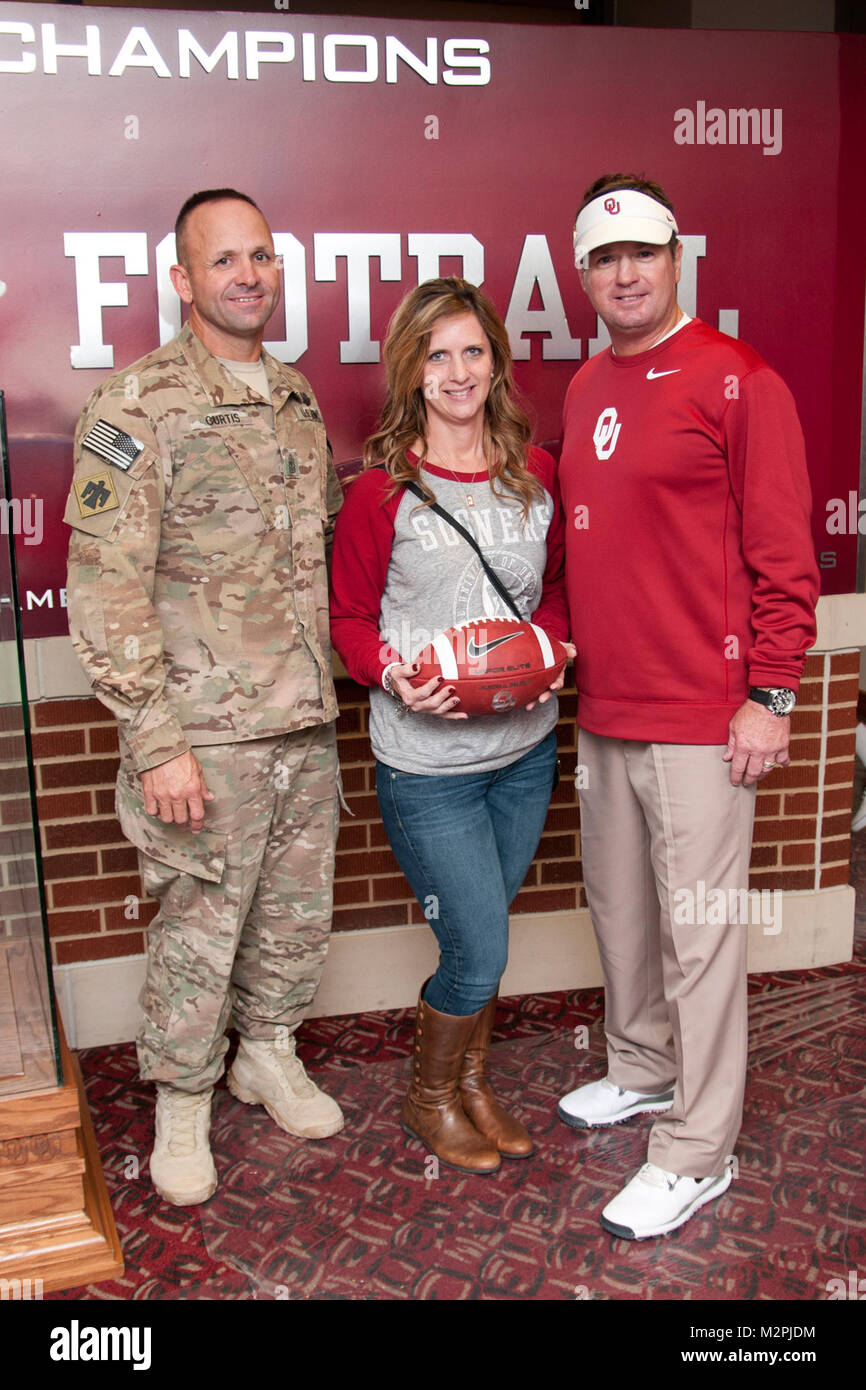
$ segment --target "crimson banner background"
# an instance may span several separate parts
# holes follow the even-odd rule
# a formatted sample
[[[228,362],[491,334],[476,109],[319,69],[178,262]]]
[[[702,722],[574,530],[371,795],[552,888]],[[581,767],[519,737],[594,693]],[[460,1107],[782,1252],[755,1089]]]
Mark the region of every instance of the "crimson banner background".
[[[83,400],[111,368],[71,366],[70,352],[81,340],[78,303],[88,254],[101,282],[124,282],[129,302],[101,309],[101,333],[120,368],[159,342],[156,253],[186,195],[200,187],[234,185],[259,201],[273,229],[299,242],[286,277],[294,301],[290,324],[297,334],[306,296],[307,348],[295,360],[317,390],[338,462],[354,458],[375,423],[383,386],[379,361],[340,360],[354,316],[356,341],[380,342],[397,300],[419,279],[418,236],[472,235],[484,250],[484,287],[510,321],[519,383],[531,402],[540,442],[557,438],[566,383],[589,354],[598,325],[579,289],[570,246],[574,214],[585,186],[603,171],[638,170],[662,182],[675,202],[681,234],[706,240],[693,264],[696,313],[753,344],[784,377],[795,395],[805,431],[815,496],[815,537],[827,593],[855,588],[856,514],[847,534],[827,534],[828,503],[858,489],[866,247],[861,169],[866,121],[862,79],[866,42],[861,36],[535,27],[302,17],[292,12],[215,14],[4,4],[0,10],[0,115],[3,120],[0,333],[15,493],[45,500],[42,544],[17,544],[22,590],[44,601],[25,605],[26,636],[62,633],[66,532],[60,520],[71,470],[70,439]],[[758,143],[697,144],[714,108],[764,111],[766,132]],[[97,260],[65,237],[93,233],[139,234],[143,274],[114,254]],[[183,77],[181,30],[189,30],[203,54],[212,54],[226,34],[237,35],[238,78],[229,78],[225,56],[209,71],[193,56]],[[386,259],[369,259],[348,284],[346,236],[370,234]],[[427,81],[387,43],[390,35],[426,65]],[[84,45],[91,24],[90,57],[63,54],[62,45]],[[284,340],[283,310],[277,310],[266,337]],[[445,255],[439,273],[460,272],[462,262]],[[246,50],[266,56],[254,76]],[[328,35],[367,36],[364,43],[327,40]],[[359,287],[369,285],[369,325]],[[691,111],[695,143],[677,143],[688,131]]]

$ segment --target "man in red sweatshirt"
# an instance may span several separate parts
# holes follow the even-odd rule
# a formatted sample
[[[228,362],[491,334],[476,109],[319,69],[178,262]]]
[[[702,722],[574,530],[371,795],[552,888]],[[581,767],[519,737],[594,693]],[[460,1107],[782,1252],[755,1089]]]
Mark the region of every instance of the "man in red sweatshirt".
[[[753,349],[684,314],[676,301],[682,254],[672,205],[660,186],[626,174],[599,178],[586,193],[575,227],[575,255],[583,289],[609,331],[612,347],[589,360],[573,379],[566,396],[560,480],[567,525],[567,582],[579,697],[579,756],[587,783],[580,796],[583,872],[604,972],[608,1076],[572,1091],[559,1105],[560,1118],[576,1129],[614,1124],[645,1111],[654,1114],[646,1163],[602,1211],[604,1228],[634,1240],[670,1232],[727,1188],[742,1114],[747,1045],[746,954],[748,876],[756,783],[788,760],[790,718],[807,649],[815,640],[814,609],[819,584],[809,526],[810,496],[802,435],[788,387]]]

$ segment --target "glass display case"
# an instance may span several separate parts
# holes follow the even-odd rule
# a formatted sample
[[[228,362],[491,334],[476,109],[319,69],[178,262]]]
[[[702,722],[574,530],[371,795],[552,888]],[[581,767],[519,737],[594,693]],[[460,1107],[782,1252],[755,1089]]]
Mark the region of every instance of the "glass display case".
[[[37,826],[30,729],[13,535],[21,533],[23,522],[32,527],[33,517],[24,518],[21,509],[41,506],[41,500],[15,498],[11,487],[3,396],[0,392],[0,453],[3,457],[0,484],[0,732],[0,1098],[62,1084],[56,1006],[52,982],[42,869]]]
[[[0,391],[0,443],[2,483],[0,494],[0,1298],[40,1298],[44,1293],[119,1276],[124,1268],[78,1064],[66,1045],[54,995],[41,858],[14,543],[15,534],[33,535],[42,530],[24,510],[42,507],[42,499],[16,497],[11,485],[4,396]]]

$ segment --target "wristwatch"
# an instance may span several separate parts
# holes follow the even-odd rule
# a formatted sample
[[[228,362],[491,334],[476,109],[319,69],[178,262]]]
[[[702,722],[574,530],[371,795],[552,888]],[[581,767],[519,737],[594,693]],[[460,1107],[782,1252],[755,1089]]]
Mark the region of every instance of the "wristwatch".
[[[784,717],[790,714],[796,705],[796,693],[788,688],[777,688],[763,689],[751,686],[748,693],[748,698],[764,706],[773,714],[779,717]]]

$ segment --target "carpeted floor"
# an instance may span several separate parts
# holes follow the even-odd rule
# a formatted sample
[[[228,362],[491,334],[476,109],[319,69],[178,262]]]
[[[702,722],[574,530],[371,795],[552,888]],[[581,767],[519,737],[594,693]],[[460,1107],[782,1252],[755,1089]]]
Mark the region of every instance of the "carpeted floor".
[[[866,1184],[862,1173],[866,1119],[866,830],[854,839],[852,873],[857,893],[857,945],[853,962],[823,970],[754,977],[750,982],[750,1069],[743,1126],[733,1161],[736,1181],[674,1236],[637,1243],[611,1238],[598,1225],[599,1210],[643,1160],[649,1116],[608,1130],[577,1134],[555,1120],[555,1100],[565,1090],[603,1073],[602,998],[598,990],[502,1000],[494,1040],[494,1073],[498,1091],[523,1117],[538,1141],[533,1158],[505,1163],[491,1178],[471,1178],[431,1162],[419,1143],[407,1140],[396,1119],[405,1079],[413,1019],[409,1010],[306,1022],[299,1034],[299,1055],[346,1111],[347,1129],[329,1142],[306,1144],[280,1132],[260,1109],[242,1106],[221,1085],[214,1109],[213,1144],[221,1184],[209,1204],[190,1210],[167,1207],[152,1190],[147,1171],[153,1124],[153,1088],[138,1081],[132,1045],[86,1050],[79,1055],[126,1264],[124,1279],[51,1296],[58,1300],[435,1299],[827,1300],[829,1282],[866,1268]]]

